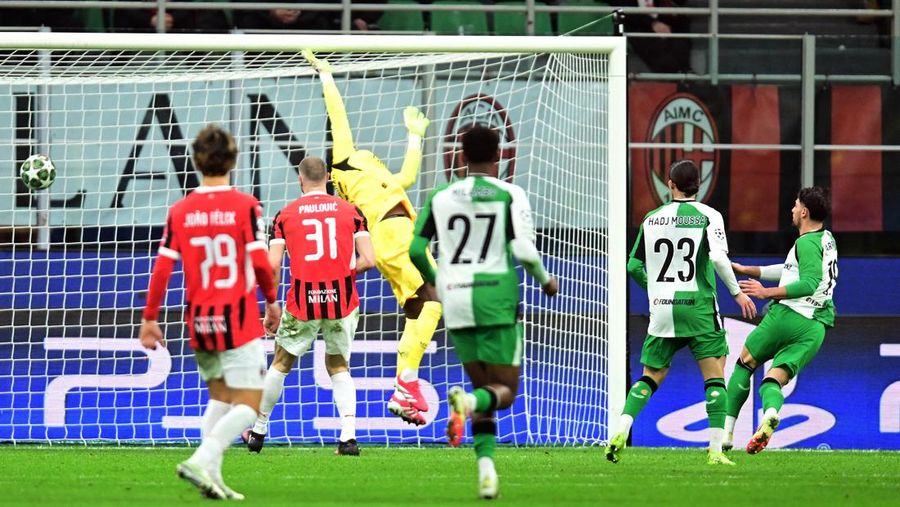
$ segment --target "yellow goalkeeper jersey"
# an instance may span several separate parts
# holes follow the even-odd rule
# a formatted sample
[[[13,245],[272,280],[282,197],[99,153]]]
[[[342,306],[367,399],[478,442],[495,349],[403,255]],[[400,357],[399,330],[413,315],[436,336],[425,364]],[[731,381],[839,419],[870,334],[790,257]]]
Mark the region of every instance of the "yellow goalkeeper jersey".
[[[332,164],[331,177],[335,188],[340,197],[359,207],[371,225],[377,223],[397,204],[402,204],[411,218],[415,220],[416,214],[400,181],[375,155],[366,150],[353,152],[348,159]]]
[[[398,174],[393,174],[380,159],[370,151],[355,149],[344,104],[336,85],[330,75],[322,80],[323,90],[326,107],[331,122],[333,142],[333,161],[331,171],[331,179],[339,196],[360,208],[372,226],[378,222],[397,204],[402,204],[411,218],[416,220],[416,213],[404,190],[415,182],[421,162],[422,150],[411,143],[406,152],[401,170]]]

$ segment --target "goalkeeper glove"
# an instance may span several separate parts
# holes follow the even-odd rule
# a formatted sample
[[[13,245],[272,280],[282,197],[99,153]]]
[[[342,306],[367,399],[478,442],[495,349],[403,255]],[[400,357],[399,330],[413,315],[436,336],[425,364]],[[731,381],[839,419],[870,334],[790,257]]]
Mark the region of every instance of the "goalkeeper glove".
[[[406,127],[410,134],[416,135],[424,138],[426,130],[430,123],[430,120],[417,108],[413,106],[410,106],[404,109],[404,122]]]
[[[317,58],[311,49],[304,49],[301,54],[310,64],[318,73],[326,73],[330,74],[332,71],[330,64],[326,60]]]

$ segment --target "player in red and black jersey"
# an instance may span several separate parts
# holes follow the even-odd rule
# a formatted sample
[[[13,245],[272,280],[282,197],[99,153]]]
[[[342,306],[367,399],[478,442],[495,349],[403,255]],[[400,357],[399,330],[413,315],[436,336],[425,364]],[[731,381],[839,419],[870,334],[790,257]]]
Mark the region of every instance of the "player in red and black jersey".
[[[224,451],[240,432],[255,420],[259,406],[266,367],[265,353],[258,338],[265,334],[260,319],[256,288],[261,287],[267,302],[266,316],[277,320],[281,311],[276,299],[276,285],[267,256],[261,206],[253,196],[237,191],[229,186],[229,173],[236,163],[237,149],[233,136],[212,124],[200,132],[193,144],[193,161],[203,176],[201,185],[174,205],[170,211],[149,286],[140,333],[142,346],[152,349],[166,344],[156,318],[176,261],[182,261],[186,290],[187,324],[199,371],[208,386],[210,399],[204,412],[201,430],[202,443],[191,457],[176,467],[178,475],[195,486],[207,497],[225,499],[243,499],[242,495],[226,487],[221,476],[221,462]]]
[[[282,393],[285,379],[297,359],[307,351],[321,328],[326,346],[325,364],[333,384],[334,400],[342,421],[342,429],[336,453],[340,455],[359,455],[355,437],[356,390],[348,368],[349,356],[359,317],[359,301],[355,282],[356,274],[374,266],[375,259],[365,217],[358,208],[339,198],[326,194],[327,169],[321,158],[307,157],[299,165],[299,177],[303,196],[290,203],[275,216],[273,238],[269,244],[269,262],[278,279],[286,246],[290,259],[291,280],[284,313],[280,323],[267,315],[267,330],[276,334],[275,356],[266,376],[264,392],[258,417],[253,429],[244,432],[243,438],[251,451],[258,452],[262,449],[270,413]]]

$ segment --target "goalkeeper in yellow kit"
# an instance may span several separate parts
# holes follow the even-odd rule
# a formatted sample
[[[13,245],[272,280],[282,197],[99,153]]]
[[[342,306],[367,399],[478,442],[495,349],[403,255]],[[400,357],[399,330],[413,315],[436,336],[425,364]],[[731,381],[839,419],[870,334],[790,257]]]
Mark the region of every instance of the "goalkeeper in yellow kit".
[[[388,402],[388,409],[407,422],[418,425],[426,423],[422,413],[429,409],[421,393],[418,380],[418,368],[441,316],[441,307],[433,287],[425,284],[418,270],[412,263],[408,254],[413,232],[416,213],[405,191],[416,181],[422,158],[421,142],[430,121],[416,108],[411,106],[404,109],[404,122],[408,130],[408,146],[400,172],[394,175],[371,151],[355,149],[343,100],[333,79],[328,61],[317,59],[311,50],[304,50],[303,55],[318,73],[322,86],[328,116],[331,122],[333,141],[333,157],[330,177],[339,196],[360,208],[367,219],[376,258],[376,267],[388,281],[399,304],[403,308],[406,318],[398,349],[397,368],[394,393]]]

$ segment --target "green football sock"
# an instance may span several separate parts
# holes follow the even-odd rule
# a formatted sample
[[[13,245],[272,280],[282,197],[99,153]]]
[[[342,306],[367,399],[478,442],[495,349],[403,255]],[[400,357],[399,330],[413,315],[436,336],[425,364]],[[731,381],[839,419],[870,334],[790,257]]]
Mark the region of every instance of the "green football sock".
[[[476,388],[471,394],[475,397],[476,401],[474,409],[475,412],[486,413],[493,411],[496,407],[497,401],[496,396],[493,391],[485,388]]]
[[[646,405],[657,387],[656,383],[650,378],[645,376],[634,383],[629,391],[623,411],[623,414],[629,415],[633,418],[636,418]]]
[[[743,405],[749,396],[750,390],[750,381],[753,373],[748,369],[739,361],[732,374],[729,380],[727,388],[727,415],[736,418],[740,412]]]
[[[724,428],[727,402],[727,396],[725,386],[724,379],[720,378],[709,379],[704,382],[706,397],[706,410],[708,415],[709,425],[710,428]]]
[[[472,428],[475,454],[477,458],[487,457],[493,458],[496,446],[496,423],[494,419],[481,419],[479,420],[474,420],[472,424]]]
[[[770,408],[774,408],[777,412],[782,408],[784,401],[784,396],[780,384],[773,379],[766,378],[760,387],[759,392],[762,399],[764,410],[768,410]]]

